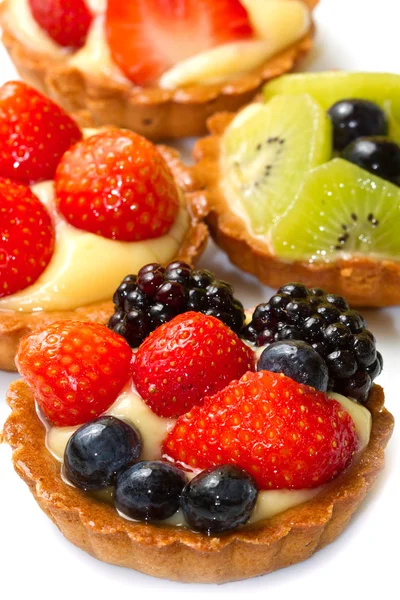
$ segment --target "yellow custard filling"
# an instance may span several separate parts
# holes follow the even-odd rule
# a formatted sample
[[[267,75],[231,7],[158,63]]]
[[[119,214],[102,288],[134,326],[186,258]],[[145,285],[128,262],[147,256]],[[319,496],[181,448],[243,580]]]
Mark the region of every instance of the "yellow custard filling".
[[[146,460],[156,460],[160,458],[162,441],[166,435],[173,427],[177,420],[159,417],[148,407],[138,394],[134,387],[129,383],[106,413],[126,420],[137,426],[142,436],[143,448],[141,459]],[[264,490],[259,493],[256,505],[249,522],[253,523],[273,516],[315,497],[322,488],[300,490]],[[371,431],[372,421],[370,412],[363,406],[350,399],[335,393],[329,393],[328,396],[338,401],[353,419],[360,442],[360,452],[368,445]],[[46,446],[51,453],[58,461],[62,462],[65,448],[70,437],[78,427],[47,427]],[[185,522],[182,514],[180,510],[165,522],[178,526],[184,526]],[[105,499],[100,492],[100,498],[107,500],[107,493]]]
[[[176,256],[189,226],[189,216],[185,207],[181,205],[176,220],[167,234],[158,238],[137,242],[122,242],[108,239],[73,227],[57,212],[54,200],[54,184],[50,181],[33,186],[32,190],[49,210],[56,228],[56,243],[54,253],[49,264],[34,284],[14,294],[0,299],[0,310],[28,312],[41,311],[65,311],[110,299],[113,292],[128,273],[136,273],[143,265],[154,262],[166,263]]]
[[[241,0],[248,13],[255,35],[253,39],[219,46],[196,55],[175,65],[163,75],[158,83],[161,88],[169,89],[197,83],[209,84],[222,82],[240,76],[257,68],[274,55],[301,39],[309,29],[311,23],[310,10],[302,0]],[[95,16],[84,47],[66,58],[72,66],[92,77],[106,78],[121,84],[132,85],[112,60],[105,36],[104,27],[105,1],[86,0],[88,6]],[[53,42],[49,36],[34,21],[27,0],[7,0],[6,24],[18,38],[33,49],[48,54],[58,54],[65,57],[66,51]]]

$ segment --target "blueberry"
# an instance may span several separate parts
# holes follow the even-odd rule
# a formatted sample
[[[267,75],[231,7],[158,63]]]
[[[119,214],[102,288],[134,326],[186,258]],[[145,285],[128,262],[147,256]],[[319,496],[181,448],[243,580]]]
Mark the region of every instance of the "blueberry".
[[[228,465],[224,465],[208,469],[202,472],[190,481],[183,491],[181,502],[183,513],[190,527],[197,530],[209,533],[218,533],[232,530],[248,521],[257,499],[258,491],[253,478],[245,471],[239,467]]]
[[[324,360],[317,351],[304,341],[293,340],[273,343],[263,351],[259,359],[257,366],[258,371],[263,370],[283,373],[297,382],[311,386],[320,391],[327,391],[328,381],[328,369]]]
[[[142,521],[153,520],[162,520],[171,517],[179,508],[181,494],[186,482],[184,473],[174,466],[161,461],[142,461],[128,468],[118,476],[115,489],[114,500],[116,508],[123,516]]]
[[[136,462],[140,455],[142,447],[140,435],[137,430],[124,421],[112,416],[102,416],[82,426],[73,433],[66,446],[64,457],[64,473],[67,479],[78,488],[85,490],[99,490],[114,484],[119,473],[128,466]]]
[[[387,139],[378,137],[372,138],[360,138],[354,141],[343,150],[341,157],[346,160],[355,164],[371,173],[400,186],[400,147],[395,143]]]
[[[328,111],[328,115],[331,120],[333,128],[333,141],[334,149],[340,151],[357,138],[368,136],[377,136],[386,135],[388,130],[388,123],[384,112],[379,106],[372,102],[366,100],[356,99],[344,99],[334,104]]]

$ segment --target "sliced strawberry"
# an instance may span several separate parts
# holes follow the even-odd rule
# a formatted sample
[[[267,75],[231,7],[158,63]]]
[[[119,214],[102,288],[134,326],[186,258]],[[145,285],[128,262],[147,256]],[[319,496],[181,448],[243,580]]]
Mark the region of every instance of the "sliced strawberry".
[[[106,33],[113,58],[128,78],[141,86],[157,79],[173,65],[189,57],[219,45],[251,37],[253,32],[245,9],[239,0],[137,0],[133,2],[122,2],[118,0],[108,0],[106,19]]]
[[[133,369],[133,380],[141,396],[155,413],[164,417],[173,417],[185,413],[195,405],[202,403],[204,397],[220,390],[231,381],[240,377],[247,371],[254,368],[254,352],[240,340],[234,332],[216,318],[193,312],[188,312],[178,316],[156,329],[141,345],[136,353]]]
[[[16,358],[16,362],[19,372],[31,387],[36,401],[48,420],[57,426],[69,426],[81,424],[91,420],[106,410],[115,400],[128,379],[132,352],[125,340],[102,325],[72,321],[58,321],[40,331],[22,338]]]
[[[12,181],[8,179],[0,178],[0,297],[7,296],[25,288],[35,282],[48,264],[53,254],[55,238],[55,233],[51,219],[45,207],[27,186]]]
[[[58,163],[61,157],[68,148],[82,137],[81,131],[72,119],[59,107],[23,82],[12,81],[3,85],[0,89],[0,176],[7,177],[29,184],[53,178]]]
[[[164,458],[191,469],[203,469],[222,464],[235,464],[251,473],[261,489],[294,489],[313,488],[329,481],[348,466],[359,444],[353,420],[337,401],[331,400],[323,393],[296,382],[282,374],[261,371],[245,374],[239,382],[233,382],[214,396],[205,399],[203,406],[196,406],[188,413],[180,417],[164,442],[163,451]]]
[[[42,29],[57,43],[62,46],[75,48],[79,48],[84,45],[91,22],[93,17],[84,0],[29,0],[29,4],[34,18]]]
[[[176,218],[179,207],[179,197],[177,187],[168,166],[153,144],[137,134],[126,130],[110,129],[80,142],[64,155],[58,167],[55,178],[55,188],[59,209],[66,219],[76,227],[108,238],[126,241],[138,241],[162,236],[168,232]]]

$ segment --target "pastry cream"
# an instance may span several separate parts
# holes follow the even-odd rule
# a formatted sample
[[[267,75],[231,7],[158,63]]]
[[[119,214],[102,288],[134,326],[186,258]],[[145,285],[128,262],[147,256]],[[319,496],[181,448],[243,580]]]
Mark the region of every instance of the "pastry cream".
[[[170,89],[196,83],[204,84],[221,82],[238,77],[260,66],[272,56],[301,39],[310,27],[311,21],[310,12],[305,3],[300,0],[241,0],[248,12],[250,20],[255,32],[255,37],[251,40],[222,45],[194,56],[175,65],[163,75],[158,83],[161,88]],[[58,46],[51,39],[34,21],[27,0],[8,0],[6,17],[8,26],[19,39],[34,50],[53,55],[58,53],[79,70],[93,77],[110,79],[120,84],[132,85],[112,60],[105,36],[104,27],[105,1],[85,0],[88,6],[95,16],[84,47],[73,54],[66,55],[65,49]]]
[[[126,420],[137,426],[142,436],[143,448],[141,459],[146,460],[156,460],[161,458],[161,445],[164,438],[174,425],[176,420],[159,417],[147,406],[138,394],[131,381],[122,392],[114,403],[106,413]],[[271,517],[312,498],[318,494],[321,489],[321,488],[298,490],[264,490],[259,493],[256,505],[251,517],[250,523]],[[365,407],[350,399],[335,393],[329,393],[328,396],[338,401],[353,419],[360,442],[360,452],[368,445],[372,423],[371,415]],[[46,446],[56,459],[62,462],[65,448],[70,436],[79,427],[48,427],[46,438]],[[185,520],[180,510],[165,522],[178,526],[185,526]],[[101,493],[100,499],[110,500],[113,495]]]
[[[176,219],[168,234],[158,238],[137,242],[124,242],[112,240],[73,227],[57,212],[54,201],[54,182],[43,182],[32,187],[33,191],[48,209],[54,221],[56,230],[56,243],[54,253],[49,264],[34,284],[14,294],[0,299],[0,311],[9,310],[25,312],[71,310],[93,303],[107,300],[127,274],[136,273],[143,265],[154,262],[164,263],[172,259],[177,253],[189,226],[189,215],[182,204]]]

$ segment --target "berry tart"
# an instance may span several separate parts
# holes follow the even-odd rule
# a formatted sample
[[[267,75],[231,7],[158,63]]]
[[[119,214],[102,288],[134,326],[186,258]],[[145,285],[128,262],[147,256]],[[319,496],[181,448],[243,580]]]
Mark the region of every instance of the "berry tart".
[[[207,227],[193,218],[185,204],[184,183],[180,185],[175,167],[176,159],[174,151],[155,146],[144,138],[130,131],[113,128],[81,131],[75,123],[63,110],[24,83],[10,82],[0,88],[0,220],[1,228],[0,251],[0,369],[13,370],[16,348],[21,337],[46,323],[64,318],[106,323],[112,311],[112,292],[127,272],[138,270],[144,263],[152,261],[167,262],[179,256],[191,261],[202,251],[207,239]]]
[[[311,13],[318,0],[133,0],[125,2],[118,0],[68,0],[3,0],[1,14],[4,44],[22,77],[54,99],[82,123],[111,124],[129,128],[154,140],[205,134],[205,120],[217,110],[236,110],[252,99],[264,82],[292,69],[299,58],[311,48],[313,27]]]
[[[264,89],[264,99],[248,106],[237,114],[221,113],[209,120],[211,136],[199,141],[195,149],[196,166],[192,172],[192,200],[199,214],[205,216],[213,237],[237,266],[254,274],[264,283],[277,287],[289,279],[297,279],[310,286],[319,285],[347,298],[351,305],[381,307],[400,303],[400,80],[400,76],[381,73],[326,72],[322,73],[286,75],[267,84]]]
[[[383,366],[373,336],[359,313],[349,310],[345,299],[297,284],[286,284],[270,300],[246,316],[228,283],[216,280],[208,271],[191,271],[188,264],[174,263],[165,270],[157,264],[141,269],[136,284],[154,279],[172,274],[192,299],[152,331],[133,331],[134,316],[140,309],[145,320],[154,302],[144,311],[132,300],[122,316],[118,300],[126,293],[127,279],[116,292],[118,318],[112,318],[107,328],[100,324],[59,321],[25,337],[20,344],[16,361],[23,380],[12,384],[7,395],[12,412],[4,426],[4,439],[12,446],[14,467],[29,487],[39,505],[71,542],[103,561],[159,577],[188,582],[222,582],[253,577],[302,561],[335,539],[341,533],[375,481],[384,464],[384,449],[392,432],[393,418],[384,405],[383,389],[372,382]]]

